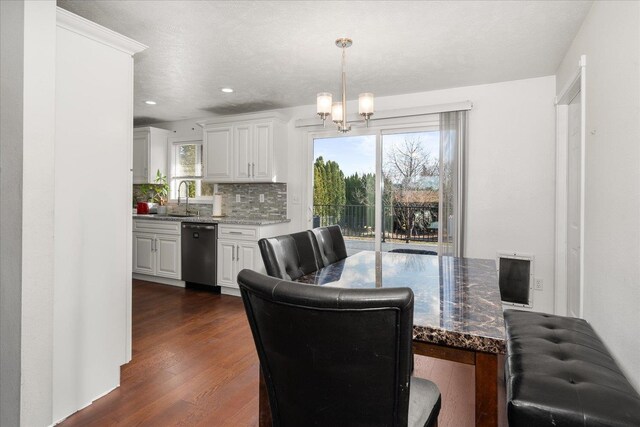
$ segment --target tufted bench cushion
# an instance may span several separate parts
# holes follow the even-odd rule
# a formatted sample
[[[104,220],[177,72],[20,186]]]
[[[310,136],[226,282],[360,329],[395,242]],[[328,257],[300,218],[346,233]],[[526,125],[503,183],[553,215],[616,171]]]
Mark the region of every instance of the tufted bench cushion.
[[[513,427],[520,426],[640,426],[640,396],[623,374],[611,355],[590,325],[585,320],[533,312],[514,310],[506,310],[504,314],[507,340],[505,367],[509,425]]]

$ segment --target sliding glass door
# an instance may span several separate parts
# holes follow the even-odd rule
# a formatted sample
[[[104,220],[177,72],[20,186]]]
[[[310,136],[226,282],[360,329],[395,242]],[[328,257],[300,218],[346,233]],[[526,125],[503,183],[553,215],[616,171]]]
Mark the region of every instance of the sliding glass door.
[[[377,129],[371,133],[351,134],[344,136],[318,136],[313,138],[312,227],[339,224],[343,231],[349,255],[362,250],[403,251],[422,253],[437,253],[439,217],[440,171],[439,155],[440,145],[437,124],[418,129]]]

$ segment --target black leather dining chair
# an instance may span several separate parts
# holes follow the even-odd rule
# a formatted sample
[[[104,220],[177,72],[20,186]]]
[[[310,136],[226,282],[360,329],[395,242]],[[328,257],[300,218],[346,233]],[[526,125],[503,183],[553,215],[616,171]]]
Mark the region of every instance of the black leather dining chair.
[[[440,393],[436,385],[429,381],[411,376],[412,351],[413,293],[407,288],[345,289],[296,283],[267,276],[245,269],[238,274],[238,282],[260,361],[269,398],[273,426],[436,426],[441,404]]]
[[[319,252],[318,245],[314,236],[309,230],[306,231],[273,237],[260,239],[258,243],[267,274],[270,276],[289,280],[293,280],[322,268]]]
[[[331,225],[333,226],[315,228],[311,230],[315,236],[318,244],[323,266],[327,266],[347,257],[347,252],[345,242],[339,225]]]

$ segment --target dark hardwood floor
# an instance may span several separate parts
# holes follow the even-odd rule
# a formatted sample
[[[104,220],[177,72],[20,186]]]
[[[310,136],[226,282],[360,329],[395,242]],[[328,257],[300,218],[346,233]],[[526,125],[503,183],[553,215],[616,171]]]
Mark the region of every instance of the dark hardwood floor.
[[[121,368],[121,386],[65,420],[60,426],[258,426],[258,359],[240,298],[133,280],[133,360]],[[473,366],[424,357],[416,356],[414,375],[433,380],[440,388],[443,404],[439,419],[439,427],[461,427],[473,425],[474,405],[474,371]]]

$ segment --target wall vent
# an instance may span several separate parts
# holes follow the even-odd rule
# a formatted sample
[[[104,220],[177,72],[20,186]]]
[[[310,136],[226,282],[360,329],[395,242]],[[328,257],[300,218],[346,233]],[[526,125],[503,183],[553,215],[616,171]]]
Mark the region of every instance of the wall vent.
[[[534,262],[534,256],[529,254],[520,254],[512,252],[498,252],[497,257],[498,275],[501,298],[503,304],[532,308],[533,304]]]

